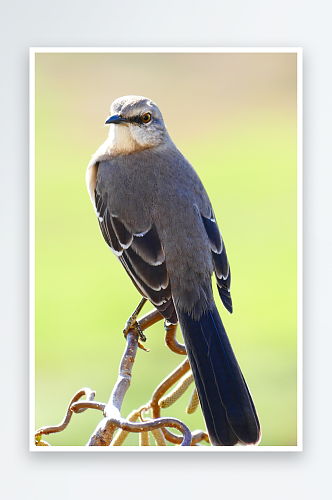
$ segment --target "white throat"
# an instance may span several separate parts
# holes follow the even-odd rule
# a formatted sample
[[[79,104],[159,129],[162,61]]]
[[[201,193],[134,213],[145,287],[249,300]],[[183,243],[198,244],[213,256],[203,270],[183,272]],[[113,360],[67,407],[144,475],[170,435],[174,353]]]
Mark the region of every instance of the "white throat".
[[[109,148],[112,155],[129,154],[139,150],[143,148],[133,137],[130,125],[124,125],[111,125],[109,133]]]

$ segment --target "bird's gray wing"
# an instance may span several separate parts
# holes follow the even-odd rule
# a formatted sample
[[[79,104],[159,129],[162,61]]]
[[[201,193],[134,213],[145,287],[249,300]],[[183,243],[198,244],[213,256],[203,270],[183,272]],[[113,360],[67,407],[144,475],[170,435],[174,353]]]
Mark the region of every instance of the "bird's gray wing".
[[[100,192],[97,184],[95,190],[95,203],[96,211],[101,232],[106,242],[123,265],[139,292],[153,304],[170,323],[177,323],[177,317],[172,298],[170,282],[166,266],[165,255],[156,229],[153,224],[145,231],[140,233],[129,230],[124,221],[117,217],[111,214],[107,204],[107,195]]]
[[[226,309],[231,313],[233,312],[232,300],[230,292],[231,276],[230,268],[224,243],[219,229],[212,209],[210,217],[205,217],[201,214],[203,222],[210,244],[218,290],[221,299]]]

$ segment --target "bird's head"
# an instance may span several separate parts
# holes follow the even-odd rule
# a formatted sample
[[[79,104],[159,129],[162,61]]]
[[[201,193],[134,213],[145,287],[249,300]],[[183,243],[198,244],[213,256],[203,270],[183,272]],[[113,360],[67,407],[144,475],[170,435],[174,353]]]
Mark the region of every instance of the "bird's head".
[[[139,96],[130,95],[118,98],[112,104],[110,110],[111,116],[106,120],[105,124],[110,125],[110,135],[112,152],[116,154],[129,154],[140,150],[158,146],[164,143],[167,136],[168,136],[161,112],[154,102],[147,98]]]

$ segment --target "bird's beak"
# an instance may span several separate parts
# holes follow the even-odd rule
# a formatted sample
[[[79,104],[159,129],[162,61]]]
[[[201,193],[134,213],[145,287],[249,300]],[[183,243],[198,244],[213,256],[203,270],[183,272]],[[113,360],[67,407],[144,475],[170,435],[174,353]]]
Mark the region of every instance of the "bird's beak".
[[[123,118],[118,115],[115,115],[108,117],[106,121],[105,120],[105,124],[119,124],[127,121],[127,120]]]

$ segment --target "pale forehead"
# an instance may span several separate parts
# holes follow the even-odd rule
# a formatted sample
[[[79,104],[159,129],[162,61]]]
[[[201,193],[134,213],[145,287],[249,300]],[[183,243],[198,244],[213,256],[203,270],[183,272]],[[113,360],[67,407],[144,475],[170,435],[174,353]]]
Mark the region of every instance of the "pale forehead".
[[[121,97],[117,99],[112,103],[111,108],[111,114],[120,114],[120,113],[124,116],[134,116],[141,113],[145,112],[149,112],[155,114],[153,115],[159,118],[162,118],[161,112],[155,103],[149,99],[144,97],[131,95],[132,96],[127,96]]]

